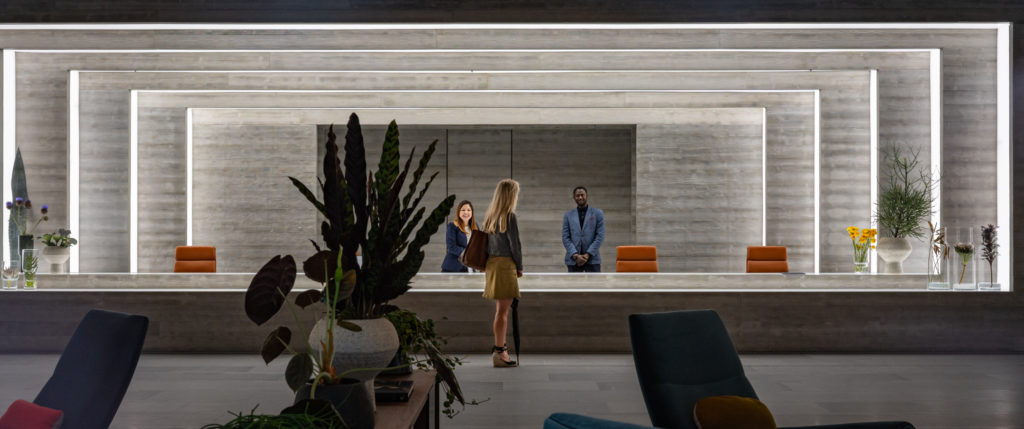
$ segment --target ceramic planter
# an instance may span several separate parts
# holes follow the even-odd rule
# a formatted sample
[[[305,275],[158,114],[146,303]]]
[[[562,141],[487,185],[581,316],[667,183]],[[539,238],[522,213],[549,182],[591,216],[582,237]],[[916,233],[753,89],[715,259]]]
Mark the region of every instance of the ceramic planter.
[[[42,251],[42,257],[50,266],[50,273],[57,274],[63,274],[66,272],[64,268],[65,264],[68,260],[70,255],[70,247],[45,246]]]
[[[371,391],[368,395],[361,380],[343,378],[339,384],[323,385],[318,385],[315,390],[315,399],[325,400],[331,403],[342,418],[348,429],[373,429],[375,425],[375,418],[372,399],[373,395]],[[307,384],[296,391],[295,402],[297,403],[302,400],[309,399],[312,388],[312,384]]]
[[[878,255],[884,262],[883,266],[884,270],[883,272],[889,274],[903,274],[903,262],[910,255],[912,248],[910,241],[906,238],[879,237],[877,240],[876,250]]]
[[[399,339],[393,324],[385,318],[376,319],[347,320],[363,328],[358,332],[350,331],[339,326],[334,326],[334,356],[333,363],[338,374],[354,369],[365,368],[374,368],[350,373],[345,376],[363,381],[372,402],[374,397],[373,392],[373,379],[379,373],[381,368],[386,368],[393,358],[399,347]],[[324,320],[320,320],[313,328],[310,335],[310,343],[316,348],[322,339],[326,337],[326,324]]]

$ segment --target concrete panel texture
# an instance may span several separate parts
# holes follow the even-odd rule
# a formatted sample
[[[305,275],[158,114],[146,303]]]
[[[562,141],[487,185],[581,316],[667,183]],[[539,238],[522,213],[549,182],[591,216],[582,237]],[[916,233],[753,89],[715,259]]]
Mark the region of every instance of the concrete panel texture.
[[[538,271],[564,271],[560,238],[561,215],[572,207],[569,193],[589,167],[605,173],[594,179],[594,191],[605,191],[604,199],[609,216],[607,252],[618,245],[651,241],[647,236],[633,236],[627,215],[631,209],[632,169],[622,159],[628,159],[632,143],[632,129],[616,133],[601,128],[596,130],[585,127],[519,127],[507,129],[448,129],[446,150],[451,150],[457,159],[432,164],[431,168],[448,169],[441,184],[451,183],[447,192],[456,194],[464,185],[456,178],[463,172],[476,179],[466,195],[478,196],[477,205],[482,220],[495,182],[504,177],[489,177],[501,172],[501,154],[507,147],[508,154],[504,162],[512,178],[521,178],[523,186],[520,210],[526,262],[532,262],[531,269]],[[706,123],[715,119],[725,137],[720,140],[727,146],[742,146],[753,140],[759,154],[763,135],[763,109],[755,108],[735,109],[666,109],[676,126],[662,125],[661,130],[671,130],[644,140],[643,145],[686,148],[688,141],[679,139],[691,133],[687,124]],[[238,113],[246,109],[194,109],[193,125],[217,131],[225,139],[248,121],[239,121]],[[614,123],[624,109],[574,109],[573,113],[584,113],[584,118],[565,117],[586,125],[588,121]],[[437,255],[425,261],[423,270],[435,272],[443,255],[444,230],[436,232],[429,248]],[[552,153],[552,139],[570,143],[568,147],[587,145],[590,151],[573,159],[570,152]],[[525,122],[513,116],[492,115],[468,120],[470,124],[488,124],[496,118]],[[299,122],[318,118],[301,119],[304,109],[278,112]],[[577,174],[551,180],[546,174],[560,169]],[[453,121],[462,109],[432,109],[448,115]],[[413,135],[438,135],[438,132],[412,127]],[[443,196],[442,187],[431,188],[438,202]],[[488,160],[480,167],[474,167],[473,158]],[[370,163],[377,157],[371,148],[366,155]],[[753,201],[760,207],[760,183],[755,187],[759,196]],[[243,124],[211,124],[225,119],[229,122],[239,122]],[[373,137],[371,132],[366,134],[369,142],[382,141]],[[725,234],[713,234],[713,241],[722,240]],[[671,251],[666,261],[668,266],[674,266]],[[346,113],[338,111],[333,119],[343,119]],[[425,146],[427,139],[411,140]],[[748,179],[760,180],[760,175],[748,176]],[[494,163],[497,168],[488,170],[488,163]],[[478,147],[466,147],[467,140]],[[650,193],[651,187],[645,187],[645,195]],[[523,111],[527,109],[505,109],[509,111]],[[295,126],[283,126],[283,132]],[[280,140],[269,132],[271,140]],[[288,198],[287,193],[276,198]],[[756,233],[760,236],[760,221]],[[380,130],[379,126],[367,130]]]
[[[803,140],[795,141],[784,134],[772,139],[769,156],[769,183],[778,183],[786,185],[770,186],[769,204],[773,208],[769,214],[772,224],[770,240],[793,247],[795,268],[804,271],[813,271],[813,180],[813,142],[807,129],[802,128]],[[727,72],[723,81],[702,82],[706,78],[703,73],[682,73],[683,81],[676,80],[665,85],[686,88],[715,88],[728,87],[745,78],[768,82],[762,85],[742,83],[753,92],[765,88],[785,91],[819,85],[826,87],[822,102],[824,109],[822,116],[823,128],[836,121],[836,117],[851,117],[850,120],[863,123],[867,120],[867,105],[869,100],[865,97],[850,99],[852,92],[841,95],[829,88],[844,85],[843,76],[857,80],[863,89],[867,84],[867,72],[816,72],[806,79],[797,76],[809,72],[784,72],[780,73],[753,73],[748,76]],[[642,90],[651,90],[658,82],[673,80],[664,74],[657,74],[646,78]],[[863,205],[851,209],[858,210],[857,217],[867,217],[867,187],[863,185],[857,193],[865,200]],[[769,126],[772,131],[794,127],[799,130],[799,123],[782,120],[777,129],[774,112]],[[634,95],[635,99],[626,105],[644,106],[651,102],[645,93]],[[833,265],[840,271],[846,268],[846,247],[835,251],[843,253]],[[794,83],[789,85],[775,82],[791,75]],[[866,149],[860,161],[866,169],[869,160]],[[536,79],[551,79],[546,76],[524,75]],[[833,137],[834,132],[824,133],[823,138]],[[140,135],[140,145],[148,140]],[[92,216],[99,220],[108,219],[103,216]],[[100,162],[110,162],[109,158],[101,158]],[[505,101],[493,101],[488,103],[500,104]],[[141,189],[140,201],[146,193]],[[730,97],[724,92],[722,99]],[[849,222],[840,220],[837,225]],[[511,98],[505,95],[501,100]],[[547,85],[555,87],[557,83]]]
[[[717,46],[786,49],[795,46],[822,48],[873,47],[896,47],[943,48],[944,113],[946,130],[959,121],[964,127],[952,127],[957,131],[969,129],[972,139],[989,140],[994,133],[990,118],[994,108],[993,98],[994,84],[970,86],[969,81],[990,82],[994,73],[993,30],[838,30],[825,33],[803,29],[772,30],[756,29],[704,30],[671,29],[652,31],[642,37],[620,29],[597,29],[574,32],[558,32],[554,30],[535,30],[497,29],[484,31],[469,29],[419,29],[415,30],[371,30],[345,39],[344,46],[380,47],[405,43],[405,47],[423,47],[422,36],[429,35],[434,48],[487,48],[500,47],[523,48],[593,48],[599,42],[612,47],[675,48]],[[984,199],[945,207],[943,213],[955,222],[980,223],[982,218],[990,222],[992,215],[976,213],[976,207],[994,207],[993,176],[988,178],[970,178],[956,183],[975,183],[964,187],[988,189],[985,193],[953,189],[943,195],[961,195],[963,200]],[[86,31],[70,40],[67,32],[42,31],[38,32],[10,32],[6,40],[17,41],[21,47],[52,47],[56,42],[64,46],[99,46],[111,39],[108,33]],[[957,167],[973,172],[992,171],[981,164],[981,158],[991,161],[994,148],[974,148],[965,142],[967,137],[946,132],[945,150],[947,159],[957,151],[951,145],[967,148]],[[218,39],[207,34],[201,37],[179,34],[166,38],[147,38],[139,44],[149,48],[178,43],[185,46],[201,38]],[[246,41],[265,48],[282,47],[301,38],[294,36],[271,41],[269,37],[255,35]],[[19,97],[36,84],[19,72]],[[19,140],[30,140],[21,138],[23,126],[33,123],[19,116]],[[229,62],[211,61],[211,67],[230,67]],[[47,169],[39,167],[34,174],[43,174]],[[833,248],[823,239],[823,248]],[[680,32],[692,37],[680,38]],[[204,45],[215,48],[217,42]],[[161,56],[165,53],[153,53],[148,55]],[[49,196],[44,184],[43,195]],[[918,37],[926,32],[929,38]],[[49,178],[60,181],[59,175]],[[382,41],[381,34],[390,36]],[[950,82],[963,83],[957,87]],[[53,141],[44,138],[35,141]],[[968,92],[958,88],[971,88]]]

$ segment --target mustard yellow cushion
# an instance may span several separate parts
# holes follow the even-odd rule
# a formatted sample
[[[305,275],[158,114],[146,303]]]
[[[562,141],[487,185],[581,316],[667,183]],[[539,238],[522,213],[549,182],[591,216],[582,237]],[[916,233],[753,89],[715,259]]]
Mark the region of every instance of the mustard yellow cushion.
[[[715,396],[701,399],[694,407],[694,419],[699,429],[777,429],[773,416],[765,405],[756,399],[736,396]]]

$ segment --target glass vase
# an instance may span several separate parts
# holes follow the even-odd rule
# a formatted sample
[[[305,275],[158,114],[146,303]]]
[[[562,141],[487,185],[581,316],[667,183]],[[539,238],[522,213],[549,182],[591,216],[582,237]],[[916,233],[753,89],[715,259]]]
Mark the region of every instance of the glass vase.
[[[941,244],[931,243],[931,248],[928,249],[928,282],[927,286],[928,290],[951,290],[950,275],[949,254],[945,252],[952,252],[949,248]],[[939,255],[934,250],[935,246],[939,246]]]
[[[869,259],[870,251],[866,251],[862,253],[854,250],[853,257],[853,270],[855,274],[869,274],[870,272]]]
[[[39,256],[36,249],[22,249],[21,270],[24,275],[24,288],[28,290],[35,290],[38,286],[36,276],[39,263]]]
[[[977,262],[978,247],[974,240],[974,236],[972,228],[956,228],[953,241],[949,242],[952,248],[949,255],[950,263],[951,282],[953,290],[977,290]]]
[[[998,280],[998,258],[994,259],[990,263],[983,258],[977,258],[979,259],[977,264],[978,290],[985,291],[997,291],[1001,290],[1001,286]]]
[[[2,262],[2,274],[0,274],[0,287],[5,290],[17,290],[20,277],[20,270],[18,261],[8,262]]]

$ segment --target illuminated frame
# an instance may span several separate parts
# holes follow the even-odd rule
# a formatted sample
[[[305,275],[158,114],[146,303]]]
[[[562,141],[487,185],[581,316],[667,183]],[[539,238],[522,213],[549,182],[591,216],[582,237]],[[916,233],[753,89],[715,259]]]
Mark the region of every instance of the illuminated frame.
[[[610,122],[590,121],[586,124],[617,123],[672,125],[679,125],[679,123],[661,121],[653,122],[643,119],[660,116],[667,119],[678,112],[711,110],[720,111],[759,111],[762,123],[761,148],[763,158],[767,148],[763,125],[766,111],[765,107],[711,107],[707,108],[695,107],[600,107],[596,108],[578,107],[519,107],[371,107],[289,108],[186,108],[188,126],[186,130],[187,138],[187,168],[188,184],[186,190],[188,206],[186,209],[189,240],[187,244],[191,246],[192,212],[192,198],[193,138],[194,121],[193,116],[195,110],[210,111],[245,111],[249,112],[273,110],[335,112],[343,118],[350,112],[357,111],[361,113],[360,124],[365,125],[385,125],[395,117],[388,115],[375,115],[379,112],[397,112],[406,111],[425,112],[429,115],[447,115],[451,112],[488,112],[481,116],[490,117],[500,113],[503,124],[534,124],[539,122],[521,122],[517,119],[509,120],[508,111],[525,112],[544,110],[565,110],[574,113],[596,111],[608,112],[613,111],[618,112]],[[417,125],[444,122],[453,125],[477,125],[479,122],[466,122],[463,116],[448,116],[442,119],[429,118],[430,122],[426,122],[420,117],[413,121],[408,118],[396,119],[407,125]],[[540,124],[565,124],[584,123],[571,120],[559,120]],[[766,184],[762,180],[761,200],[765,202]],[[309,123],[290,123],[286,125],[312,125],[326,122],[317,121]],[[766,227],[766,218],[762,217],[761,221],[762,235]],[[259,122],[252,122],[242,119],[238,124],[254,124]],[[270,125],[285,125],[272,122]]]
[[[819,231],[818,207],[820,178],[820,167],[818,159],[820,152],[820,91],[815,89],[769,90],[586,90],[192,90],[183,89],[179,90],[132,90],[132,99],[136,101],[139,93],[325,93],[329,94],[366,93],[549,93],[563,94],[570,93],[810,93],[814,95],[813,140],[813,150],[815,154],[814,174],[815,206],[814,231]],[[186,114],[186,238],[188,246],[192,244],[192,135],[191,114]],[[762,121],[763,148],[762,152],[762,246],[766,243],[767,224],[766,219],[766,195],[767,109],[764,110]],[[133,169],[137,169],[138,139],[137,128],[138,108],[136,103],[131,113],[132,123],[131,148]],[[816,272],[820,261],[820,238],[816,232],[814,243],[814,261]],[[137,196],[138,184],[137,177],[130,185],[133,200],[131,206],[137,207]],[[138,255],[138,245],[137,234],[133,234],[131,255]],[[459,109],[459,106],[441,107],[405,107],[405,109],[435,108],[440,109]],[[136,226],[138,212],[134,210],[131,223]],[[706,108],[752,108],[750,107],[727,107],[710,106]],[[132,261],[131,266],[137,269],[137,256]],[[371,109],[374,107],[350,107],[354,109]],[[695,109],[698,107],[674,107],[685,109]],[[606,107],[628,109],[637,107]],[[512,108],[496,106],[492,108]],[[658,107],[670,109],[673,107]]]
[[[625,50],[617,49],[583,50],[587,52],[618,52],[622,51],[637,52],[763,52],[797,53],[806,52],[874,52],[889,53],[912,52],[929,52],[933,57],[939,53],[939,49],[915,48],[900,49],[896,48],[874,49],[863,49],[647,49]],[[820,272],[820,162],[818,150],[816,145],[815,162],[815,219],[814,272]],[[596,72],[623,73],[634,72],[654,72],[693,73],[716,72],[716,70],[480,70],[479,73],[561,73]],[[141,70],[146,73],[328,73],[331,71],[315,70]],[[877,90],[871,92],[871,103],[872,127],[870,132],[871,146],[870,159],[873,164],[877,160]],[[133,200],[132,206],[135,210],[130,227],[131,252],[137,252],[137,201]],[[389,70],[391,71],[363,71],[369,73],[473,73],[473,71],[450,70],[408,71]],[[489,50],[472,49],[465,52],[523,51],[536,52],[574,52],[579,50],[567,49]],[[877,168],[873,168],[871,178],[872,187],[871,208],[877,201]],[[717,70],[721,72],[781,72],[806,70]],[[392,52],[383,50],[355,50],[353,51],[315,51],[318,52]],[[107,52],[160,52],[151,50],[103,50]],[[942,145],[936,134],[932,134],[932,149]],[[130,267],[134,273],[137,268],[137,257],[130,256]],[[412,50],[409,52],[449,52],[449,50]],[[873,88],[877,88],[877,72],[872,75],[871,84]],[[87,71],[80,72],[132,72],[127,70]],[[197,51],[189,51],[185,52],[231,52],[226,50]],[[356,71],[335,71],[339,73],[352,73]],[[872,264],[872,270],[877,270],[878,264]],[[936,74],[936,69],[931,68],[932,75]],[[89,50],[74,50],[75,53]],[[75,219],[77,222],[77,204],[76,207]],[[73,258],[77,264],[77,253]],[[766,242],[766,237],[762,237],[762,242]],[[25,51],[38,52],[34,49]],[[280,52],[271,50],[266,52]]]
[[[935,29],[997,29],[997,220],[1012,243],[1013,226],[1012,209],[1012,148],[1010,123],[1011,101],[1011,23],[800,23],[734,24],[6,24],[0,25],[0,31],[15,30],[272,30],[449,29],[706,29],[904,29],[910,30]],[[7,178],[13,167],[15,138],[14,125],[14,54],[5,49],[3,71],[3,100],[4,126],[3,137],[4,173]],[[1009,290],[1012,277],[1012,245],[999,256],[1000,266],[999,280],[1004,290]],[[4,254],[8,245],[6,228],[0,228],[3,238]],[[11,197],[9,187],[4,187],[4,198],[9,201]],[[5,211],[4,224],[9,219]]]

